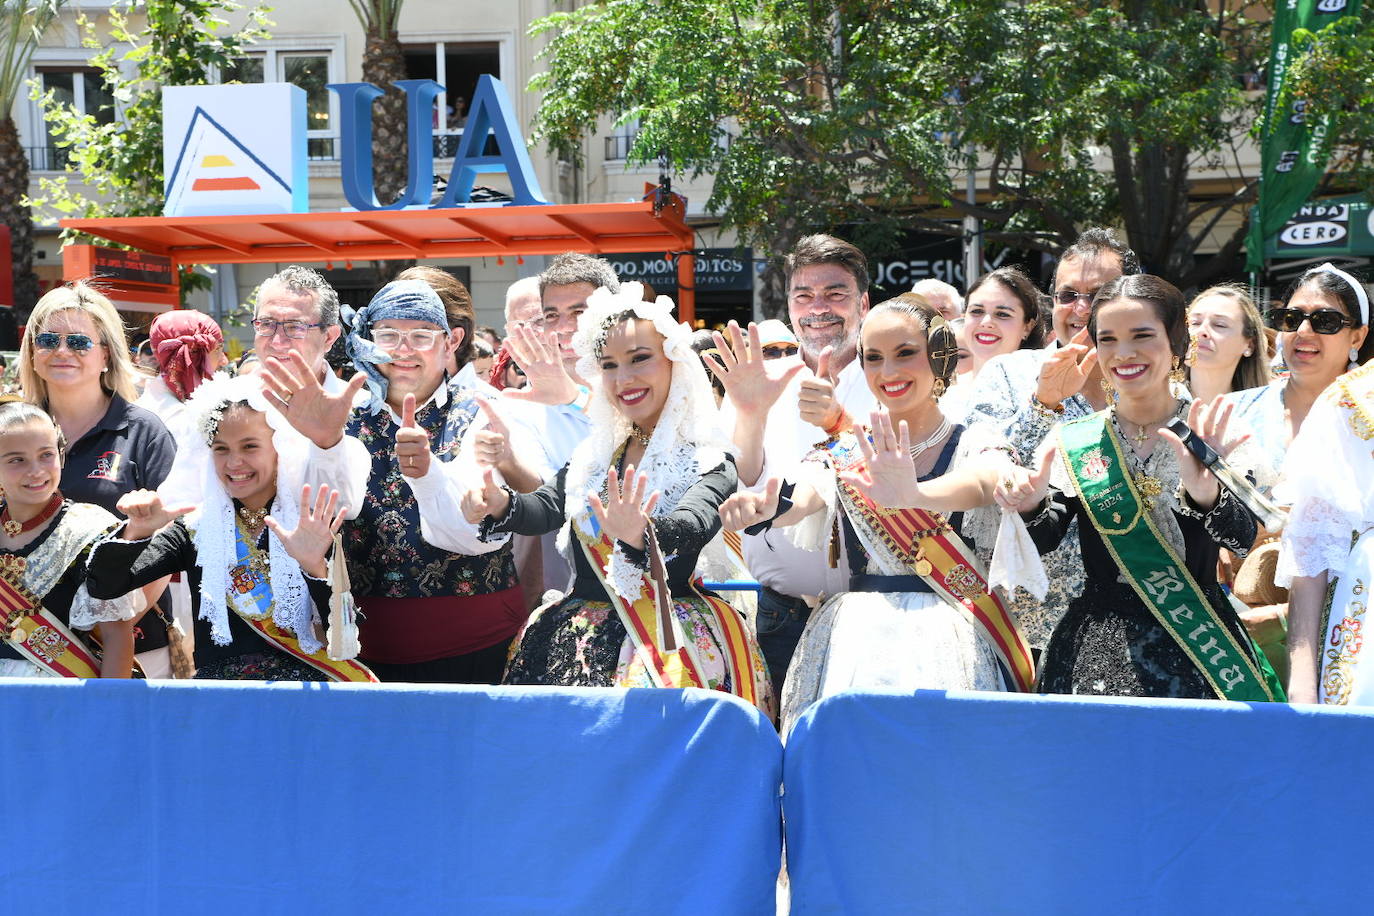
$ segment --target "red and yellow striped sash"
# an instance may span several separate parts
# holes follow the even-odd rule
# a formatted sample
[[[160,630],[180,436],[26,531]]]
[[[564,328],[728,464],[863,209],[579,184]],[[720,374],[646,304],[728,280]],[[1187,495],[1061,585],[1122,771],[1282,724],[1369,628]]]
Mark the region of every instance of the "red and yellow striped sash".
[[[711,609],[718,623],[724,643],[721,648],[735,694],[756,707],[765,710],[767,698],[759,696],[755,677],[756,671],[745,622],[739,612],[726,602],[703,592],[700,581],[692,583],[696,593]]]
[[[0,568],[0,631],[8,642],[28,660],[60,677],[75,678],[100,678],[100,661],[74,633],[53,614],[42,606],[42,602],[18,581],[23,568],[21,566]]]
[[[656,588],[647,576],[643,576],[640,595],[632,602],[618,595],[608,580],[607,573],[614,546],[604,532],[595,539],[573,527],[589,561],[646,667],[658,687],[705,687],[704,683],[685,638],[675,649],[666,649],[665,629],[673,625],[669,615],[673,614],[671,595],[658,596]]]
[[[900,557],[948,603],[963,614],[979,630],[1010,673],[1018,691],[1030,692],[1034,682],[1034,663],[1029,647],[1013,618],[997,595],[989,588],[980,564],[969,548],[940,516],[920,509],[894,509],[878,506],[857,490],[841,481],[841,487],[859,516],[850,520],[865,526],[869,532]]]
[[[331,680],[341,682],[379,682],[377,676],[363,664],[355,660],[334,660],[328,657],[323,647],[312,653],[307,653],[301,647],[297,638],[276,625],[269,615],[258,618],[240,613],[240,617],[257,633],[270,643],[328,676]]]

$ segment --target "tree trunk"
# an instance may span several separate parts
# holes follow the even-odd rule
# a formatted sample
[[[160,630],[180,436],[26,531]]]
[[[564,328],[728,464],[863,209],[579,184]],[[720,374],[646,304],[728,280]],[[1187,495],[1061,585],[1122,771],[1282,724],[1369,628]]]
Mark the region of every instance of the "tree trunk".
[[[374,28],[368,31],[363,58],[363,79],[385,90],[386,94],[374,103],[372,146],[375,195],[383,205],[395,202],[407,185],[407,126],[404,94],[391,84],[405,78],[404,59],[401,46],[394,34],[384,38]]]
[[[38,280],[32,269],[33,257],[33,229],[31,209],[23,202],[29,190],[29,165],[25,149],[21,146],[15,121],[7,115],[0,123],[0,222],[9,227],[11,234],[11,259],[13,274],[14,300],[12,304],[20,316],[27,315],[37,300]]]

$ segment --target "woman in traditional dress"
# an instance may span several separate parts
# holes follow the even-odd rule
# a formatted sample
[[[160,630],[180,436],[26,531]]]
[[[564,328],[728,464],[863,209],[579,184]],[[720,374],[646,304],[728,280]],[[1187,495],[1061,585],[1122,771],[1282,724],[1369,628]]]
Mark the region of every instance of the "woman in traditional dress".
[[[1233,422],[1241,423],[1251,438],[1238,449],[1237,458],[1253,470],[1257,488],[1266,495],[1277,485],[1289,448],[1319,396],[1341,375],[1374,355],[1374,342],[1368,335],[1367,295],[1358,280],[1328,263],[1305,272],[1291,285],[1280,307],[1270,309],[1267,323],[1278,332],[1278,344],[1288,374],[1260,387],[1249,387],[1226,396],[1225,400],[1234,405]],[[1250,607],[1241,614],[1254,639],[1263,646],[1281,672],[1285,665],[1288,605],[1286,592],[1274,582],[1277,532],[1261,532],[1256,552],[1235,574],[1235,595]],[[1308,465],[1303,471],[1311,472],[1320,465]]]
[[[112,596],[111,600],[93,600],[85,587],[85,563],[92,546],[116,531],[122,522],[100,507],[66,500],[59,490],[64,442],[52,418],[33,405],[10,401],[0,404],[0,487],[4,501],[0,516],[0,574],[11,597],[0,601],[0,677],[62,676],[69,677],[130,677],[133,655],[133,618],[142,608],[141,596]],[[92,631],[100,637],[98,643],[88,636]]]
[[[540,535],[560,529],[559,548],[570,552],[575,571],[572,589],[559,601],[535,611],[514,643],[503,683],[585,686],[699,686],[735,693],[771,715],[772,699],[766,668],[752,636],[735,610],[691,581],[699,553],[721,527],[717,509],[737,485],[732,446],[718,424],[710,385],[690,342],[691,330],[673,321],[668,298],[644,303],[640,283],[626,283],[618,294],[602,288],[590,297],[573,339],[582,378],[599,377],[588,410],[593,430],[552,482],[532,493],[519,494],[495,484],[491,473],[464,497],[464,514],[490,537],[507,534]],[[672,606],[658,605],[651,596],[665,591],[651,583],[665,580]]]
[[[982,448],[970,433],[944,416],[937,400],[954,372],[957,351],[953,333],[939,313],[916,294],[905,294],[874,307],[859,326],[859,356],[868,386],[886,412],[872,415],[873,427],[842,433],[808,456],[802,478],[787,485],[771,476],[763,493],[736,493],[720,511],[729,529],[768,525],[793,526],[790,534],[800,548],[820,550],[833,541],[836,525],[850,575],[850,591],[829,599],[812,615],[788,670],[782,704],[784,734],[808,705],[841,689],[1030,689],[1034,673],[1029,651],[998,596],[989,591],[981,564],[965,539],[968,510],[993,504],[995,487],[1010,463],[1004,452]]]
[[[1277,585],[1289,587],[1288,619],[1289,697],[1294,702],[1353,705],[1374,705],[1374,653],[1362,651],[1364,618],[1374,580],[1374,468],[1374,362],[1339,377],[1319,396],[1289,447],[1281,481],[1275,489],[1275,499],[1292,507],[1283,533],[1276,574]],[[1351,352],[1356,354],[1369,320],[1368,294],[1358,280],[1341,272],[1345,278],[1340,296],[1348,290],[1354,300],[1349,315],[1360,315]],[[1315,317],[1303,320],[1304,325],[1317,323]]]
[[[1072,519],[1077,518],[1086,578],[1084,593],[1073,600],[1046,647],[1039,683],[1041,693],[1057,693],[1266,700],[1282,695],[1218,583],[1215,566],[1222,546],[1244,557],[1258,529],[1253,515],[1188,452],[1176,435],[1160,428],[1176,417],[1187,417],[1189,426],[1220,454],[1229,454],[1236,441],[1227,437],[1229,409],[1178,397],[1172,382],[1181,378],[1188,337],[1183,299],[1177,288],[1156,277],[1136,274],[1111,281],[1096,296],[1088,324],[1101,368],[1115,400],[1107,409],[1061,426],[1057,445],[1038,472],[1006,489],[998,501],[1021,511],[1040,506],[1027,525],[1042,554],[1058,544]],[[1048,488],[1052,461],[1062,462],[1064,485]]]
[[[344,517],[336,494],[322,486],[312,501],[310,487],[301,485],[307,456],[306,441],[266,404],[256,378],[218,378],[200,385],[188,403],[188,413],[201,437],[190,442],[175,471],[200,481],[203,500],[199,506],[166,507],[156,491],[136,491],[121,499],[119,508],[130,518],[120,538],[103,543],[91,554],[87,584],[92,595],[113,596],[175,572],[188,572],[195,604],[195,678],[205,679],[374,681],[370,671],[353,660],[357,652],[351,597],[327,560]],[[320,636],[329,620],[329,653]]]

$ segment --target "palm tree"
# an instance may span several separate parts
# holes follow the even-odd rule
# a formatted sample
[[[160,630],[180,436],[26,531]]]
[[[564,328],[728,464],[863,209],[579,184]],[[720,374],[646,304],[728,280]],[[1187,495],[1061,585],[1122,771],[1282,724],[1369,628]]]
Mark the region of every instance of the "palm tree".
[[[17,312],[25,313],[31,309],[37,298],[38,283],[33,271],[33,235],[32,214],[26,200],[29,188],[29,163],[13,117],[13,109],[20,91],[25,85],[32,56],[43,33],[56,18],[67,0],[0,0],[0,222],[9,228],[11,235],[11,259],[13,267],[14,303]]]
[[[382,203],[390,203],[400,196],[406,185],[407,154],[405,97],[401,91],[392,86],[393,81],[405,79],[404,56],[397,35],[397,25],[404,0],[348,0],[365,31],[365,44],[363,58],[363,78],[387,92],[375,103],[372,140],[375,197]]]

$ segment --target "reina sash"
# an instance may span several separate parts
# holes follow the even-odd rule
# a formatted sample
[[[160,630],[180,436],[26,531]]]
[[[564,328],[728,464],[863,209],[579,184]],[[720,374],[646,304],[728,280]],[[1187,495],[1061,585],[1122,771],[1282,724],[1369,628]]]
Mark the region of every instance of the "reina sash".
[[[312,653],[304,651],[296,636],[276,625],[272,618],[272,598],[267,562],[261,551],[246,542],[241,528],[236,525],[236,553],[238,562],[229,573],[230,606],[251,629],[272,645],[321,672],[336,682],[378,682],[377,676],[357,660],[335,660],[330,658],[323,647]],[[246,609],[245,604],[253,608],[256,612]]]
[[[1029,692],[1033,689],[1035,672],[1031,651],[1014,619],[996,593],[988,587],[986,575],[975,555],[941,516],[921,509],[894,509],[877,505],[866,496],[837,478],[837,483],[846,498],[851,523],[863,529],[869,536],[885,545],[931,587],[935,594],[966,618],[995,652],[1010,675],[1017,691]],[[862,468],[864,460],[850,461],[836,453],[846,468]]]
[[[1155,527],[1129,474],[1125,472],[1125,459],[1102,411],[1059,426],[1061,452],[1092,526],[1097,530],[1127,581],[1156,619],[1203,674],[1218,698],[1239,701],[1273,701],[1285,698],[1276,678],[1263,660],[1258,665],[1227,629],[1187,568]]]
[[[630,637],[636,651],[658,687],[705,687],[691,642],[685,638],[673,609],[672,599],[660,574],[642,577],[640,594],[632,601],[621,597],[610,583],[607,572],[614,547],[608,536],[599,530],[593,535],[582,532],[575,523],[573,529],[588,561]],[[656,559],[656,540],[649,545],[651,562]],[[652,538],[652,525],[646,530],[646,537]]]
[[[25,562],[21,557],[6,557],[0,564],[0,632],[4,632],[6,641],[30,661],[60,677],[75,678],[97,678],[101,676],[99,659],[71,630],[41,604],[41,600],[21,583]]]

